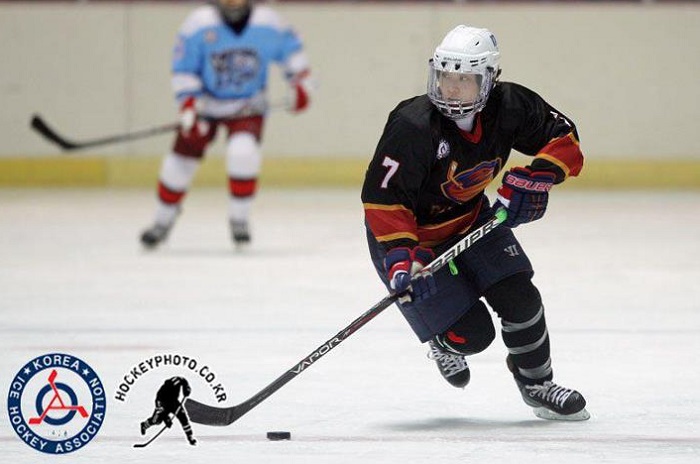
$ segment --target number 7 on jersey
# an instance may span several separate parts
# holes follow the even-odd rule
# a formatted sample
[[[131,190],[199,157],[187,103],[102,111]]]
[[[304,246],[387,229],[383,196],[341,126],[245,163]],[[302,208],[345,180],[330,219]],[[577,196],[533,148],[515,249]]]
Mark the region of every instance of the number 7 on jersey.
[[[385,189],[388,185],[390,179],[397,171],[399,167],[400,163],[387,156],[386,155],[382,162],[383,166],[388,168],[387,174],[385,176],[381,184],[381,188]]]

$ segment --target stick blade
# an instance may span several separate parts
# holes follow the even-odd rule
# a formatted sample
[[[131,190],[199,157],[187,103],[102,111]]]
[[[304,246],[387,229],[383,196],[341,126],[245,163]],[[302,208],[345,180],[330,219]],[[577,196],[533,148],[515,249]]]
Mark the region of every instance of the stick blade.
[[[225,426],[229,425],[239,418],[241,414],[238,411],[238,407],[220,408],[204,404],[190,398],[188,398],[185,404],[185,408],[191,421],[200,424],[214,426]]]
[[[58,145],[65,150],[70,150],[78,148],[78,145],[70,142],[59,136],[54,130],[49,127],[40,115],[34,114],[31,119],[30,126],[44,137],[49,140]]]

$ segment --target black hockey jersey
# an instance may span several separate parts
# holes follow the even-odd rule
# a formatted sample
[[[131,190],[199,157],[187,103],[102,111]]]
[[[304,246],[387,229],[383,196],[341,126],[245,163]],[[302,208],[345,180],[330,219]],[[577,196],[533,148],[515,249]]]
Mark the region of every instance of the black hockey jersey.
[[[485,197],[484,191],[503,168],[512,149],[534,158],[529,166],[534,170],[555,172],[557,184],[579,173],[583,164],[576,128],[573,123],[534,92],[518,84],[503,82],[495,86],[484,109],[476,115],[473,131],[461,131],[455,122],[443,116],[425,94],[403,101],[391,112],[365,177],[362,194],[366,223],[377,240],[388,249],[397,246],[435,246],[454,236],[468,232],[475,221]]]

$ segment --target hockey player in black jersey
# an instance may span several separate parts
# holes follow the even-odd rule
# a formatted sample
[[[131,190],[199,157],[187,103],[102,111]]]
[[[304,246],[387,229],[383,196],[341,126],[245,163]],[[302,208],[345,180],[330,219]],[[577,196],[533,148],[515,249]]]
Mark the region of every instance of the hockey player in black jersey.
[[[429,357],[435,361],[443,377],[454,386],[464,388],[471,380],[467,357],[485,350],[495,338],[494,322],[483,299],[500,318],[502,337],[508,351],[507,364],[526,404],[534,408],[536,416],[547,419],[584,420],[589,418],[584,397],[577,391],[554,384],[548,333],[541,296],[531,280],[534,272],[530,261],[510,229],[543,217],[551,187],[579,174],[584,161],[574,123],[530,89],[511,82],[500,82],[500,55],[495,36],[487,30],[460,25],[447,34],[429,61],[428,93],[401,102],[390,114],[366,174],[362,192],[368,243],[374,266],[387,288],[401,296],[398,307],[421,342],[429,342]],[[498,206],[507,209],[507,221],[434,274],[417,272],[458,239],[490,219]],[[502,172],[512,149],[530,157],[529,165],[511,168],[503,174],[496,201],[492,206],[484,190]]]
[[[163,423],[169,428],[173,425],[171,415],[176,416],[186,435],[188,442],[192,445],[196,445],[197,441],[194,436],[187,412],[184,405],[185,399],[191,394],[191,387],[186,379],[178,376],[174,376],[165,381],[156,394],[155,409],[152,416],[141,422],[141,434],[145,435],[146,430],[151,426]]]

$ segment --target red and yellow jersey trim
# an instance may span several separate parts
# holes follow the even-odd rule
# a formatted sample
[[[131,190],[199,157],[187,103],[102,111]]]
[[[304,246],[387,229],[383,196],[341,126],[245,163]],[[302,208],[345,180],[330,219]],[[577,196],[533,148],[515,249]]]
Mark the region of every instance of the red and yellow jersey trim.
[[[388,205],[369,203],[364,203],[365,217],[368,224],[378,242],[387,242],[400,239],[408,239],[418,242],[417,226],[415,216],[411,210],[400,204]]]
[[[432,247],[442,243],[455,236],[468,232],[476,219],[478,214],[479,209],[478,207],[468,213],[453,219],[441,223],[422,226],[418,226],[418,241],[421,246]]]
[[[364,203],[364,207],[367,224],[378,242],[383,243],[404,239],[415,241],[422,246],[431,247],[439,244],[457,235],[465,233],[470,229],[477,217],[480,209],[480,204],[470,212],[443,222],[419,226],[412,211],[402,205],[387,205]]]
[[[583,164],[583,155],[580,149],[579,143],[573,132],[565,136],[552,139],[535,157],[535,159],[541,159],[549,162],[553,164],[563,171],[565,178],[577,176],[581,171]]]

